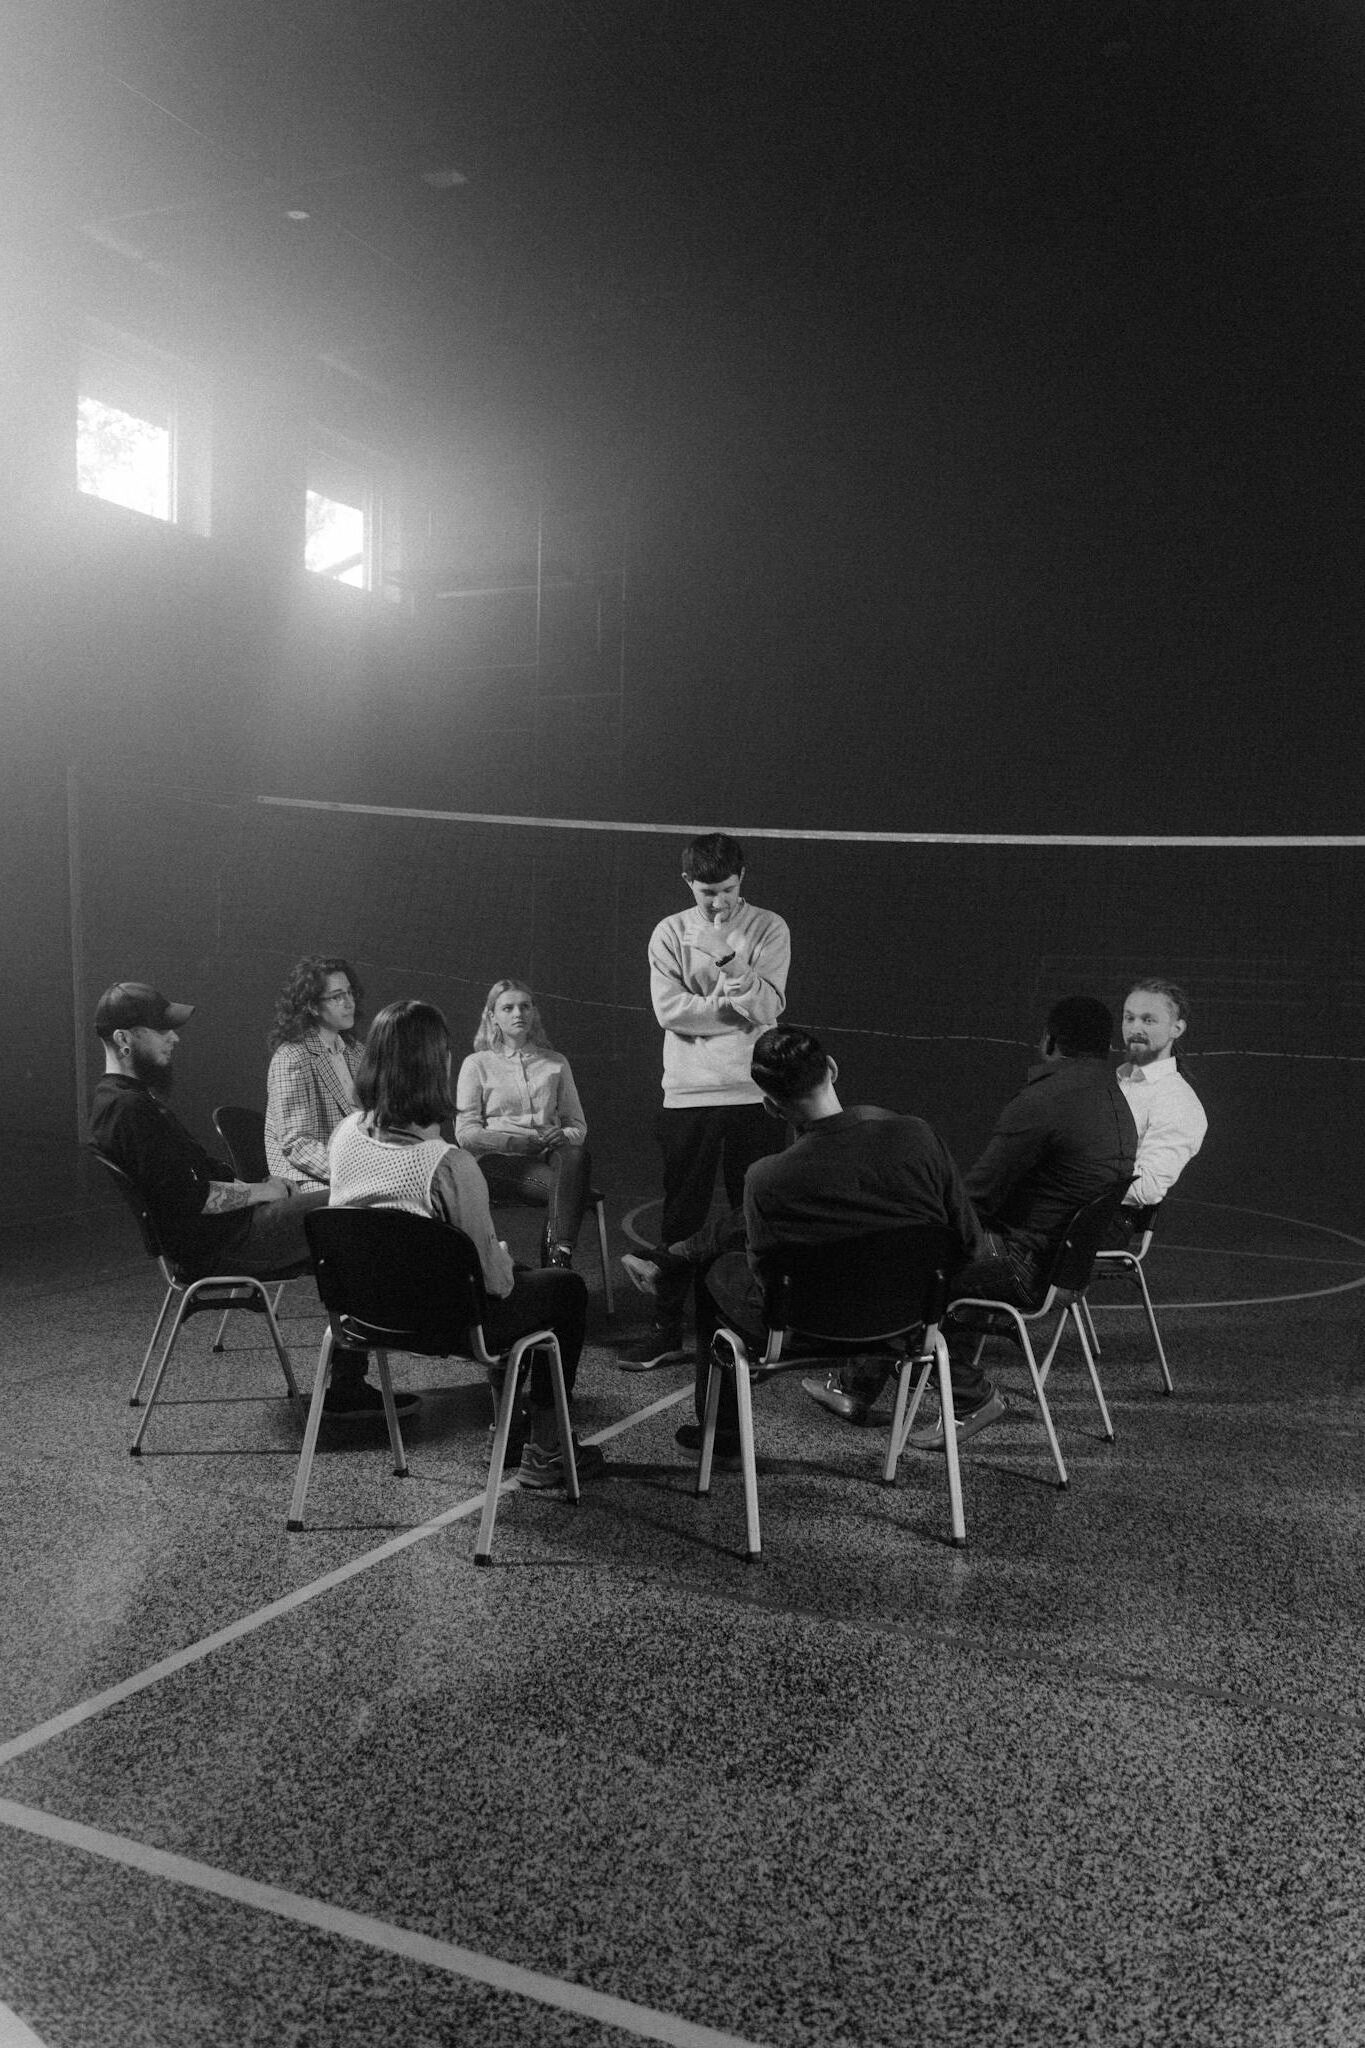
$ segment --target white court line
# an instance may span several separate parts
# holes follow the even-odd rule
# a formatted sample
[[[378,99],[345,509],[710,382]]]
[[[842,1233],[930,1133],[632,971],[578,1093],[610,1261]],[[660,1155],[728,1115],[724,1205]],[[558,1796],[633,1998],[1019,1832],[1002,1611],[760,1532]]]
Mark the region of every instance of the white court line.
[[[38,1837],[327,1934],[358,1942],[427,1967],[562,2011],[571,2012],[617,2028],[640,2039],[669,2044],[676,2048],[762,2048],[762,2044],[496,1958],[308,1897],[7,1800],[0,1800],[0,1823]]]
[[[485,1496],[482,1490],[436,1516],[230,1624],[0,1745],[0,1768],[91,1719],[98,1714],[213,1654],[459,1521],[481,1513]],[[664,1396],[583,1441],[593,1443],[606,1441],[688,1397],[692,1390],[688,1386]],[[504,1480],[499,1497],[518,1487],[515,1477]]]
[[[1337,1285],[1301,1292],[1266,1296],[1204,1300],[1154,1300],[1154,1308],[1177,1310],[1214,1310],[1291,1304],[1325,1298],[1365,1287],[1365,1273]],[[1230,1204],[1207,1202],[1195,1204],[1331,1235],[1365,1252],[1365,1240],[1336,1228],[1270,1212],[1262,1212]],[[636,1231],[635,1222],[642,1213],[661,1204],[661,1198],[653,1198],[632,1208],[622,1219],[623,1232],[636,1243],[646,1245],[653,1241]],[[1142,1303],[1107,1303],[1102,1301],[1092,1304],[1097,1314],[1130,1314],[1145,1313]],[[1220,1255],[1216,1248],[1164,1244],[1158,1239],[1160,1249]],[[1278,1259],[1276,1254],[1238,1253],[1233,1256]],[[1297,1262],[1296,1254],[1286,1254],[1286,1262]],[[1347,1261],[1312,1261],[1314,1263],[1343,1263]]]
[[[0,2048],[44,2048],[42,2041],[8,2006],[0,2003]]]

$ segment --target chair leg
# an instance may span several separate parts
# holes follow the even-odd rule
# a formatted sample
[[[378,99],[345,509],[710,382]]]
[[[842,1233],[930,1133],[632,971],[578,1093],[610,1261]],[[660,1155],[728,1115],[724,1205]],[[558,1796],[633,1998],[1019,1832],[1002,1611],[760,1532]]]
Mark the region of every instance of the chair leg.
[[[566,1498],[576,1503],[580,1494],[573,1452],[568,1400],[558,1342],[552,1331],[544,1329],[518,1337],[507,1356],[475,1556],[475,1565],[486,1566],[491,1562],[492,1544],[499,1498],[503,1487],[506,1452],[524,1373],[533,1352],[543,1349],[549,1352],[551,1379],[565,1471]]]
[[[696,1489],[697,1497],[709,1495],[712,1472],[714,1443],[718,1413],[722,1372],[723,1368],[717,1363],[714,1353],[708,1360],[708,1375]],[[716,1331],[712,1346],[723,1339],[730,1345],[732,1357],[739,1340],[728,1330]]]
[[[550,1369],[559,1438],[565,1473],[565,1489],[568,1502],[576,1505],[580,1497],[567,1388],[563,1372],[562,1359],[557,1340],[549,1347]]]
[[[747,1353],[737,1348],[734,1367],[746,1517],[747,1555],[750,1562],[757,1561],[761,1555],[761,1546],[752,1404],[752,1390]],[[716,1390],[718,1405],[719,1381]]]
[[[1087,1295],[1082,1297],[1082,1306],[1090,1342],[1096,1359],[1103,1354],[1094,1323]]]
[[[277,1289],[274,1304],[265,1288],[262,1284],[259,1289],[267,1323],[285,1378],[291,1401],[297,1411],[301,1412],[303,1407],[302,1397],[294,1376],[291,1359],[284,1343],[275,1312],[282,1287]]]
[[[899,1463],[918,1413],[930,1374],[936,1362],[936,1354],[930,1346],[915,1358],[905,1357],[899,1364],[897,1394],[886,1467],[883,1476],[885,1483],[894,1484]],[[916,1368],[918,1375],[907,1413],[903,1392]]]
[[[1105,1437],[1110,1442],[1114,1441],[1114,1431],[1099,1378],[1095,1359],[1090,1347],[1081,1311],[1083,1296],[1080,1302],[1073,1302],[1068,1312],[1073,1320],[1085,1357],[1091,1380],[1101,1415]]]
[[[608,1318],[614,1318],[614,1298],[604,1201],[600,1200],[595,1204],[596,1219],[604,1292],[605,1307]]]
[[[140,1406],[140,1392],[167,1316],[178,1290],[173,1283],[168,1286],[138,1374],[129,1398],[129,1405]]]
[[[222,1353],[224,1349],[224,1338],[229,1317],[232,1311],[230,1306],[224,1310],[217,1331],[210,1347],[214,1353]],[[280,1282],[276,1288],[272,1306],[273,1312],[278,1319],[279,1304],[284,1291],[285,1282]]]
[[[1041,1381],[1045,1384],[1067,1323],[1068,1311],[1064,1308],[1060,1313],[1046,1353],[1038,1368]]]
[[[514,1346],[505,1363],[501,1391],[497,1401],[497,1414],[475,1556],[476,1566],[490,1563],[497,1506],[504,1480],[507,1447],[521,1391],[523,1353]]]
[[[1066,1470],[1047,1401],[1043,1382],[1027,1329],[1021,1324],[1021,1333],[1024,1351],[1058,1476],[1059,1488],[1065,1488],[1068,1482]]]
[[[1173,1385],[1153,1305],[1141,1263],[1135,1261],[1133,1271],[1143,1298],[1143,1302],[1161,1370],[1165,1393],[1170,1396],[1173,1392]]]
[[[922,1367],[915,1392],[915,1408],[918,1408],[928,1367],[927,1361],[902,1354],[897,1363],[897,1388],[883,1479],[884,1484],[894,1486],[899,1460],[907,1433],[905,1415],[911,1378],[917,1364]]]
[[[936,1362],[941,1414],[944,1434],[944,1451],[948,1474],[952,1541],[955,1547],[965,1547],[966,1537],[959,1456],[949,1358],[946,1342],[938,1329],[932,1331],[933,1357]]]
[[[176,1340],[186,1318],[187,1309],[193,1297],[195,1287],[191,1286],[184,1291],[177,1308],[170,1333],[155,1372],[144,1412],[130,1449],[130,1455],[140,1456],[142,1443]]]
[[[392,1391],[389,1358],[387,1350],[377,1349],[373,1353],[379,1377],[381,1394],[394,1464],[394,1477],[410,1476]]]
[[[311,1472],[322,1416],[324,1399],[331,1372],[333,1338],[330,1322],[321,1342],[304,1437],[286,1524],[288,1531],[301,1531],[304,1527],[304,1511]]]

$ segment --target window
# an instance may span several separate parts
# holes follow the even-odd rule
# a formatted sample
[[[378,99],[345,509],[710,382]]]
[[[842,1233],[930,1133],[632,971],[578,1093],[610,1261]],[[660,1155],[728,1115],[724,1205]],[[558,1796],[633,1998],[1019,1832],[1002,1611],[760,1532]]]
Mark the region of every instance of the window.
[[[190,367],[133,342],[95,342],[82,351],[77,401],[76,478],[79,491],[163,521],[207,532],[207,420],[202,394]]]
[[[306,499],[304,559],[307,569],[334,582],[365,590],[382,590],[385,596],[397,597],[384,570],[392,536],[387,532],[379,459],[365,450],[338,438],[316,434],[311,451]]]

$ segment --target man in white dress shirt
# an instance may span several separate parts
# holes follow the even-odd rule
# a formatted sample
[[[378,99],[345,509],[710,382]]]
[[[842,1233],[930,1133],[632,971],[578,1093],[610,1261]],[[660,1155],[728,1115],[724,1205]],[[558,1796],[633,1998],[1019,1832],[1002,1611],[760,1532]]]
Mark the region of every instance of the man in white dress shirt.
[[[1139,1231],[1135,1212],[1160,1203],[1200,1148],[1207,1130],[1207,1117],[1196,1093],[1178,1069],[1175,1046],[1187,1029],[1190,1002],[1182,989],[1171,981],[1153,977],[1135,984],[1125,999],[1121,1024],[1127,1060],[1119,1066],[1117,1078],[1138,1129],[1134,1182],[1120,1211],[1116,1241],[1124,1244]]]

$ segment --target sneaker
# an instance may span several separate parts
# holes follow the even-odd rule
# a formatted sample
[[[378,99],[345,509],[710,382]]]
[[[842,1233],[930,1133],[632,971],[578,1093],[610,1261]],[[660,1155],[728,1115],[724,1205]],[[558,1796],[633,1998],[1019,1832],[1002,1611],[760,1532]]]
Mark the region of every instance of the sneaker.
[[[621,1264],[633,1286],[641,1293],[651,1298],[656,1297],[660,1270],[655,1260],[633,1254],[626,1254],[621,1257]]]
[[[560,1447],[544,1448],[533,1442],[527,1442],[522,1451],[516,1476],[523,1489],[544,1490],[563,1485],[565,1481],[564,1459]],[[599,1476],[606,1464],[606,1457],[600,1446],[584,1443],[575,1437],[573,1443],[575,1466],[579,1482]]]
[[[367,1419],[383,1416],[382,1390],[363,1380],[357,1387],[328,1388],[323,1405],[323,1415],[332,1420]],[[412,1414],[420,1405],[420,1395],[394,1390],[394,1406],[399,1417]]]
[[[955,1434],[959,1446],[997,1422],[1008,1412],[1005,1398],[997,1391],[993,1391],[984,1403],[968,1412],[955,1414]],[[933,1424],[915,1429],[908,1438],[909,1445],[915,1449],[942,1453],[946,1447],[941,1413]]]
[[[743,1469],[739,1434],[729,1435],[718,1430],[713,1445],[713,1469],[729,1472],[737,1472]],[[699,1458],[702,1444],[703,1428],[696,1422],[682,1425],[675,1433],[675,1440],[679,1446]]]
[[[677,1325],[656,1324],[642,1337],[617,1349],[617,1363],[623,1371],[646,1372],[670,1363],[691,1361],[691,1350],[684,1344],[682,1328]]]
[[[802,1390],[807,1396],[843,1421],[859,1427],[868,1425],[870,1413],[869,1402],[845,1391],[839,1371],[831,1371],[823,1379],[807,1378],[801,1381]]]

